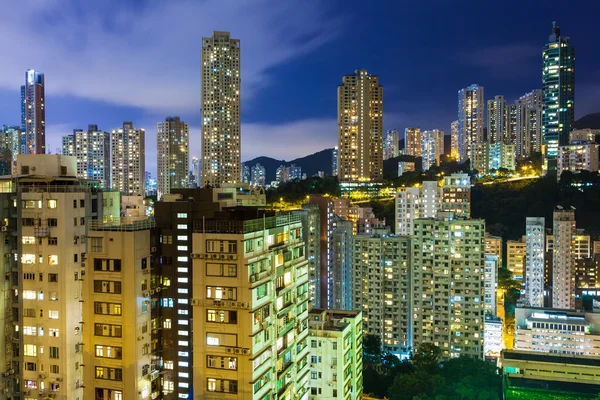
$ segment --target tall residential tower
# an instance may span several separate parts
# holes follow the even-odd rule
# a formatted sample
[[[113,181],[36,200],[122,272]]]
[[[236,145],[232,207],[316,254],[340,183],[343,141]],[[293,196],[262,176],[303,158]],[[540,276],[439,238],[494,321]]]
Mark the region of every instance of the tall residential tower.
[[[170,193],[171,188],[187,188],[189,184],[189,126],[186,122],[181,121],[179,117],[167,117],[164,122],[157,123],[157,173],[158,177],[157,194],[159,200],[165,194]]]
[[[101,188],[110,188],[111,157],[110,146],[110,133],[99,130],[97,125],[88,125],[87,131],[79,129],[75,129],[72,135],[63,136],[62,141],[62,155],[69,156],[75,156],[77,159],[77,177],[84,179],[90,179],[99,180]]]
[[[458,91],[458,119],[459,147],[460,161],[464,162],[472,157],[472,146],[484,140],[483,130],[484,124],[484,87],[474,84]]]
[[[25,85],[21,85],[21,129],[20,154],[45,154],[45,91],[44,74],[34,70],[28,69],[25,75]]]
[[[123,128],[113,129],[111,137],[112,157],[112,189],[126,195],[140,195],[144,196],[145,178],[145,129],[134,128],[132,122],[123,122]]]

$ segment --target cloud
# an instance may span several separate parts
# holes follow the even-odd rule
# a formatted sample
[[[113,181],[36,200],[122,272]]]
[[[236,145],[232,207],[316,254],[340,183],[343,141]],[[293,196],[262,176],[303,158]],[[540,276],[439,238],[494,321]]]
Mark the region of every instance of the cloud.
[[[165,1],[151,0],[137,4],[128,4],[118,0],[97,2],[70,0],[25,0],[18,2],[3,2],[3,22],[0,26],[0,46],[15,62],[0,64],[0,87],[16,90],[23,80],[24,68],[34,68],[46,73],[47,94],[74,96],[157,111],[189,112],[200,108],[200,54],[202,37],[210,36],[213,30],[229,30],[234,38],[241,38],[242,93],[243,99],[249,98],[256,90],[268,84],[268,69],[312,51],[333,39],[339,31],[340,17],[327,14],[327,7],[317,0],[282,1],[274,0],[211,0],[195,1],[177,0]]]
[[[507,45],[493,46],[463,51],[457,53],[456,60],[463,65],[483,69],[485,69],[487,74],[493,74],[495,78],[500,78],[511,80],[518,76],[525,76],[535,73],[539,73],[541,58],[541,49],[539,45],[523,44],[509,44]]]

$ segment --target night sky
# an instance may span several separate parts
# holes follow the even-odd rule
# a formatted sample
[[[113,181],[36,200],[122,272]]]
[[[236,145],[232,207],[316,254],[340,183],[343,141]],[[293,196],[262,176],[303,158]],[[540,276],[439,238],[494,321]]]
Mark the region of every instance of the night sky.
[[[216,30],[229,31],[242,42],[242,160],[262,155],[290,160],[337,144],[336,116],[337,104],[336,92],[343,75],[363,68],[376,75],[384,87],[384,124],[386,129],[419,126],[424,129],[440,128],[448,132],[457,112],[457,90],[475,82],[485,87],[486,100],[501,93],[510,101],[533,89],[541,88],[541,53],[554,19],[576,47],[576,117],[600,110],[599,1],[465,1],[247,0],[165,1],[85,0],[2,0],[0,83],[0,124],[20,125],[20,89],[27,67],[46,73],[46,99],[47,148],[54,153],[60,146],[61,136],[94,123],[106,131],[120,126],[126,120],[146,129],[146,167],[155,175],[156,122],[170,115],[178,115],[191,125],[191,156],[200,156],[200,39]]]

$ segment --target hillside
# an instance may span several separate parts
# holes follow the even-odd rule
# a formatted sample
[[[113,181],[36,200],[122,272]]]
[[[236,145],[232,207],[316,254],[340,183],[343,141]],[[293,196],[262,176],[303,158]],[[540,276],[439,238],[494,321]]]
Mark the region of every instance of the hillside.
[[[267,182],[274,181],[277,168],[281,165],[289,166],[289,165],[294,164],[301,167],[303,172],[309,177],[315,175],[319,171],[324,171],[326,175],[331,175],[332,165],[332,149],[329,148],[307,156],[295,159],[290,161],[280,160],[268,157],[258,157],[242,163],[251,167],[258,163],[265,167]]]
[[[584,116],[574,122],[574,129],[600,129],[600,113],[593,113]]]

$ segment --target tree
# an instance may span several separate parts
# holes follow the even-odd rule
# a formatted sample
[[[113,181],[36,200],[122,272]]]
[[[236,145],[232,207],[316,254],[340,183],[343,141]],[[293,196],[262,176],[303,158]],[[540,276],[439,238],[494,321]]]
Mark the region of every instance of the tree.
[[[428,373],[433,373],[437,370],[440,358],[441,358],[442,352],[440,348],[431,343],[423,343],[418,346],[416,350],[412,355],[412,361],[415,366],[416,370],[422,370]]]
[[[502,290],[506,293],[509,293],[513,291],[520,291],[521,287],[521,283],[513,279],[511,271],[505,268],[498,268],[498,288]]]

